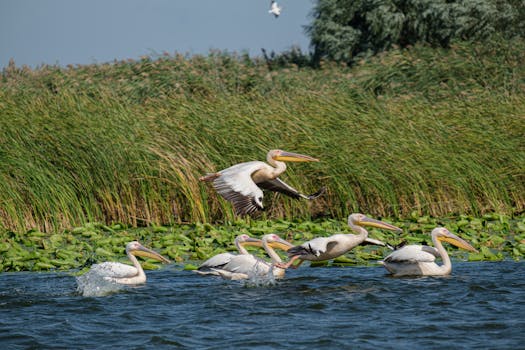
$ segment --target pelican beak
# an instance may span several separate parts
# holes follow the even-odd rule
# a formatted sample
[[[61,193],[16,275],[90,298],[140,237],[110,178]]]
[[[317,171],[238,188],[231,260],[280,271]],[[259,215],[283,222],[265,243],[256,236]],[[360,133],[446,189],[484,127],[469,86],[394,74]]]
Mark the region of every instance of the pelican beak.
[[[315,158],[309,156],[291,152],[281,151],[280,154],[276,155],[274,158],[275,160],[289,162],[314,162],[312,161],[318,162],[319,160]]]
[[[136,250],[132,252],[134,255],[153,259],[166,263],[170,263],[171,261],[158,253],[154,251],[143,246],[141,246]]]
[[[357,224],[363,226],[367,226],[384,229],[392,231],[401,232],[402,232],[402,229],[393,225],[377,220],[371,218],[365,217],[365,218],[358,222]]]
[[[467,250],[467,251],[478,252],[473,246],[464,240],[457,236],[451,233],[448,233],[448,235],[444,237],[439,237],[439,240],[447,242],[457,247]]]
[[[280,249],[286,252],[287,251],[294,246],[293,244],[283,239],[279,239],[269,243],[267,244],[269,245],[273,248]]]
[[[247,246],[262,247],[262,242],[260,239],[249,237],[251,238],[248,238],[244,241],[240,245]]]

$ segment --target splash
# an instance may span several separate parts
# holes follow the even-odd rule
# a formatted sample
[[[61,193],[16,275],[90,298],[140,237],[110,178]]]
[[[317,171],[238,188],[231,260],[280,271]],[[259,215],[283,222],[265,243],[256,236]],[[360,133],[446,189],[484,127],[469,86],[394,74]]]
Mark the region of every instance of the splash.
[[[248,278],[242,281],[244,287],[250,288],[265,287],[273,286],[277,284],[277,281],[274,275],[273,270],[273,265],[269,270],[265,268],[261,268],[257,263],[253,269],[248,275]]]
[[[106,296],[111,294],[116,293],[126,288],[126,286],[114,282],[109,280],[105,276],[101,274],[97,271],[92,269],[86,273],[76,278],[77,284],[77,293],[83,296],[88,297],[95,297]]]

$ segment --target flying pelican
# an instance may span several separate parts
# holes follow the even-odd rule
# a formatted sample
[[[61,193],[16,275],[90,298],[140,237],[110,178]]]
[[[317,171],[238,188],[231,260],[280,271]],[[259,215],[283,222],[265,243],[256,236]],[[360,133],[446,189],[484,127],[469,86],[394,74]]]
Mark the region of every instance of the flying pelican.
[[[203,262],[198,268],[198,269],[194,271],[202,275],[218,275],[220,274],[212,269],[219,269],[228,263],[237,255],[227,252],[216,255]],[[234,243],[240,255],[247,255],[250,253],[246,250],[245,246],[253,246],[262,247],[262,240],[255,238],[253,238],[246,234],[242,234],[235,237]]]
[[[305,195],[300,193],[295,189],[288,185],[278,178],[286,169],[286,161],[291,162],[306,162],[317,161],[319,160],[305,155],[278,150],[270,150],[267,155],[267,164],[261,161],[253,161],[236,164],[228,168],[215,173],[208,174],[198,179],[201,181],[213,181],[213,185],[220,195],[233,204],[236,215],[243,215],[252,214],[259,210],[264,209],[263,204],[263,193],[261,188],[282,193],[296,199],[303,198],[311,200],[316,198],[326,191],[324,187],[317,192],[311,195]]]
[[[434,247],[423,245],[406,245],[396,250],[389,255],[381,262],[386,269],[394,276],[436,276],[447,275],[451,273],[452,267],[451,261],[441,242],[444,241],[466,250],[476,252],[477,250],[464,240],[452,233],[444,227],[439,227],[432,230],[431,236]],[[440,266],[435,263],[435,258],[441,258],[444,264]]]
[[[133,264],[133,266],[116,262],[105,262],[93,265],[90,270],[104,277],[104,279],[121,284],[130,285],[140,284],[146,282],[146,276],[142,267],[136,257],[139,256],[150,258],[167,263],[171,262],[158,253],[143,246],[138,241],[131,241],[126,246],[126,254]]]
[[[276,17],[274,18],[278,18],[281,13],[282,7],[278,6],[277,2],[273,0],[271,2],[271,8],[270,6],[269,14],[272,14]]]
[[[287,252],[290,259],[286,264],[277,262],[276,266],[286,269],[290,267],[297,268],[304,260],[315,261],[320,261],[333,259],[346,253],[350,250],[359,245],[372,244],[387,245],[379,241],[368,238],[368,231],[362,226],[369,226],[393,231],[402,232],[400,228],[384,222],[370,218],[361,213],[355,213],[348,216],[348,226],[359,234],[336,234],[329,237],[318,237],[290,249]],[[293,266],[293,261],[300,259],[299,265]]]
[[[267,234],[262,237],[262,246],[271,259],[271,263],[265,261],[252,255],[238,255],[231,259],[231,261],[219,269],[214,269],[222,278],[234,280],[247,279],[251,276],[259,276],[268,275],[270,272],[276,278],[282,278],[285,274],[285,270],[274,266],[277,263],[283,262],[280,257],[275,251],[274,247],[285,251],[294,246],[292,244],[282,239],[277,234]]]

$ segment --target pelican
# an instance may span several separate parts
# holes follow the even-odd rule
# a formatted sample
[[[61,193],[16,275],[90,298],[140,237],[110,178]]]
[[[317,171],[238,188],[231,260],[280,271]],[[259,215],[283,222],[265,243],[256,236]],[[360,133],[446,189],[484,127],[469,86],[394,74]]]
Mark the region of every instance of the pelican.
[[[370,218],[361,213],[355,213],[348,216],[348,224],[351,229],[359,234],[336,234],[329,237],[321,237],[315,238],[302,244],[289,249],[287,252],[290,259],[286,264],[281,263],[277,263],[276,266],[286,269],[290,267],[296,268],[306,260],[313,261],[320,261],[333,259],[346,253],[350,250],[359,245],[372,244],[387,245],[382,242],[368,238],[368,231],[362,226],[369,226],[393,231],[402,232],[400,228],[384,222]],[[294,260],[300,259],[299,265],[293,266]]]
[[[274,266],[277,263],[283,262],[280,257],[275,251],[274,247],[285,251],[294,246],[292,244],[282,239],[277,234],[267,234],[262,237],[262,246],[271,259],[272,263],[267,262],[252,255],[238,255],[233,258],[225,265],[219,269],[214,269],[222,278],[234,280],[247,279],[251,276],[260,276],[267,275],[270,273],[276,278],[282,278],[285,274],[285,270]]]
[[[396,250],[389,255],[381,262],[386,269],[394,276],[439,276],[451,274],[452,266],[451,261],[441,242],[444,241],[466,250],[476,252],[478,251],[464,240],[452,233],[444,227],[439,227],[432,230],[431,236],[434,247],[423,245],[406,245]],[[441,258],[444,263],[440,266],[435,263],[436,258]]]
[[[166,263],[170,263],[170,261],[156,252],[145,247],[135,240],[126,244],[126,254],[133,264],[133,266],[116,262],[105,262],[93,265],[90,270],[104,277],[104,279],[121,284],[130,285],[142,284],[146,282],[146,276],[142,267],[136,257],[139,256],[150,258]]]
[[[238,255],[227,252],[218,254],[210,258],[201,264],[198,269],[194,271],[202,275],[218,275],[220,274],[212,269],[219,269],[231,261],[230,260]],[[262,240],[255,238],[253,238],[246,234],[242,234],[235,237],[234,243],[240,255],[249,255],[249,253],[244,246],[253,246],[262,247]]]
[[[251,214],[264,209],[263,204],[263,193],[261,188],[282,193],[296,199],[302,198],[311,200],[316,198],[326,191],[324,187],[317,192],[311,195],[305,195],[288,185],[278,178],[286,169],[286,162],[310,162],[319,160],[309,156],[280,150],[270,150],[267,155],[267,160],[268,164],[261,161],[252,161],[237,164],[216,173],[211,173],[199,178],[200,181],[212,181],[214,187],[221,196],[233,203],[236,215],[244,215]]]
[[[271,2],[271,6],[269,11],[269,14],[273,14],[275,18],[278,18],[281,13],[282,7],[278,6],[277,2],[273,0]]]

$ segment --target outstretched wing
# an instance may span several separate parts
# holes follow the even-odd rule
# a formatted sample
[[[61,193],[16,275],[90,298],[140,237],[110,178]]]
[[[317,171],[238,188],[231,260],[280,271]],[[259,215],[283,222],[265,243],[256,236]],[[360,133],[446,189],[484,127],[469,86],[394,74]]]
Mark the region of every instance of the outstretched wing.
[[[263,182],[257,183],[257,186],[264,189],[276,192],[282,193],[295,199],[303,198],[306,199],[311,200],[316,198],[323,194],[327,190],[324,186],[314,194],[306,195],[301,193],[297,190],[278,178],[274,178],[276,179],[268,180]]]
[[[358,245],[364,246],[367,245],[373,245],[384,246],[392,250],[394,250],[394,247],[387,243],[383,242],[382,241],[370,238],[367,237],[363,242]]]
[[[258,202],[262,202],[263,192],[253,181],[251,175],[262,167],[267,165],[259,161],[252,161],[235,165],[219,172],[219,176],[213,181],[213,186],[221,196],[233,204],[236,214],[241,215],[251,214],[264,208],[254,200],[258,198],[262,199]]]
[[[330,249],[332,245],[338,243],[330,238],[332,237],[318,237],[304,243],[300,245],[290,248],[287,252],[289,257],[297,256],[306,257],[318,257],[325,253]]]

